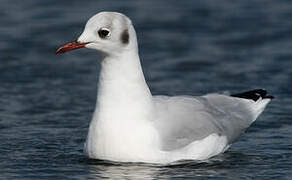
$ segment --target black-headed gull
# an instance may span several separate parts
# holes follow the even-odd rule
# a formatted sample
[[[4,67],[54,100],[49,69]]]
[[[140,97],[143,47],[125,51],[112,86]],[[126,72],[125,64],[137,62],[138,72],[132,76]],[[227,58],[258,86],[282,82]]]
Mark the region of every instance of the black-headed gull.
[[[101,69],[99,79],[97,101],[95,111],[90,126],[84,149],[89,158],[126,162],[170,163],[175,161],[188,159],[197,160],[204,160],[224,152],[256,119],[273,97],[267,95],[265,90],[260,89],[232,95],[210,94],[198,97],[188,96],[152,96],[145,80],[139,58],[137,40],[135,30],[130,19],[122,14],[114,12],[100,12],[89,19],[83,32],[78,39],[59,48],[56,52],[57,54],[84,47],[102,52]]]

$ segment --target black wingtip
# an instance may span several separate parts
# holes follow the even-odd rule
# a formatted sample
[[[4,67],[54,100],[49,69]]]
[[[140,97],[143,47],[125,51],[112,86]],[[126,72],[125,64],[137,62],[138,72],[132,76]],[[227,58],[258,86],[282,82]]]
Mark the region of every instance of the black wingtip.
[[[263,98],[267,99],[274,99],[275,97],[271,95],[268,95]]]
[[[260,98],[265,99],[274,99],[274,96],[268,95],[267,96],[267,91],[263,89],[258,89],[250,91],[249,91],[237,94],[233,94],[230,96],[235,97],[247,99],[250,99],[254,101],[256,101]]]

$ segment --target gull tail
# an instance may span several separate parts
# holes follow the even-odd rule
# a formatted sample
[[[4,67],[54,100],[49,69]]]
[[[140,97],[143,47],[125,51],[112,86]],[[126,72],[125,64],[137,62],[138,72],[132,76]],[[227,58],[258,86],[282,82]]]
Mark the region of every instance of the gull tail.
[[[262,113],[266,106],[271,100],[272,99],[274,99],[274,96],[270,95],[268,95],[266,90],[262,89],[257,89],[255,90],[249,91],[237,94],[233,94],[230,96],[234,97],[246,99],[253,100],[254,102],[249,107],[251,110],[254,117],[252,122],[255,121],[258,116]]]

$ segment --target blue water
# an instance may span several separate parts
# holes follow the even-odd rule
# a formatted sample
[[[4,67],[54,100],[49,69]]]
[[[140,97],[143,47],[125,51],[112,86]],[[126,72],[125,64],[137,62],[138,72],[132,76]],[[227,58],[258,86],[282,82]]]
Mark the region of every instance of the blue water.
[[[0,7],[0,168],[0,179],[27,179],[31,180],[54,179],[214,179],[292,179],[292,7],[292,0],[256,0],[235,1],[229,0],[213,1],[209,0],[181,1],[170,0],[166,1],[135,1],[125,0],[121,1],[99,0],[80,1],[76,0],[67,1],[49,0],[44,1],[30,0],[1,0]],[[96,84],[99,68],[98,61],[99,57],[96,52],[84,49],[58,56],[53,53],[58,47],[66,42],[74,40],[79,36],[87,19],[96,13],[104,10],[117,11],[124,13],[130,17],[135,25],[139,41],[140,53],[146,78],[153,94],[182,95],[180,94],[199,95],[212,92],[229,92],[234,93],[257,88],[265,88],[276,97],[254,124],[247,131],[226,153],[204,162],[188,161],[181,165],[171,166],[156,166],[148,164],[115,163],[86,159],[82,153],[83,145],[96,100]]]

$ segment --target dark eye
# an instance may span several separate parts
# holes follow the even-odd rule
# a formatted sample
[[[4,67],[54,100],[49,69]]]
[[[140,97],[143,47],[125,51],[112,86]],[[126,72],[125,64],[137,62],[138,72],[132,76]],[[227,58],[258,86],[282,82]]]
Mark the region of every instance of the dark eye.
[[[105,38],[110,36],[110,30],[106,28],[101,28],[98,32],[98,33],[100,37],[101,38]]]

